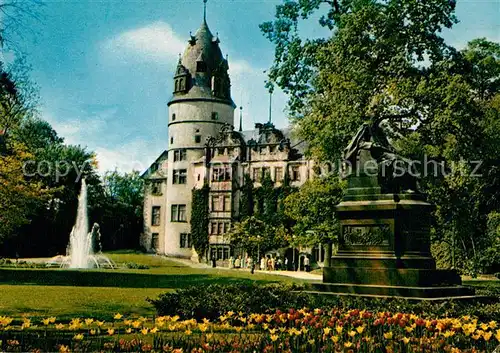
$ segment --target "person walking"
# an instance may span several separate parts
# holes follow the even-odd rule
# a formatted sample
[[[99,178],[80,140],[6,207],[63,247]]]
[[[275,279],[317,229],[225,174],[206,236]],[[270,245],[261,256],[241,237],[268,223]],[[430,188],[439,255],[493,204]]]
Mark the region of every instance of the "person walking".
[[[229,267],[230,269],[234,268],[234,259],[232,255],[229,259]]]
[[[260,261],[260,269],[261,271],[265,270],[266,266],[266,260],[264,256],[263,256]]]
[[[235,268],[238,268],[236,269],[240,268],[241,264],[241,260],[239,256],[235,261]]]
[[[310,261],[308,256],[305,256],[304,259],[304,268],[306,272],[310,272]]]
[[[272,255],[271,258],[271,271],[274,271],[276,267],[276,261],[274,257]]]
[[[248,263],[247,265],[249,269],[250,267],[251,274],[253,274],[255,269],[254,262],[252,257],[248,257]]]
[[[288,258],[288,257],[285,257],[284,264],[285,270],[287,271],[289,270],[288,263],[289,265]]]

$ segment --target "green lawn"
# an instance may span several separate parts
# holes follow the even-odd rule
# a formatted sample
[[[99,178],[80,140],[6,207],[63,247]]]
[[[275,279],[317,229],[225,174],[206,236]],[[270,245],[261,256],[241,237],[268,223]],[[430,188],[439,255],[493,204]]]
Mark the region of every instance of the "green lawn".
[[[117,312],[138,315],[154,315],[153,307],[145,300],[147,296],[153,298],[163,292],[192,285],[206,285],[214,283],[298,281],[288,277],[257,273],[252,275],[249,271],[202,268],[192,268],[161,257],[128,252],[107,254],[118,264],[128,263],[145,264],[151,268],[143,270],[133,269],[97,270],[30,269],[26,268],[10,269],[0,269],[0,315],[20,316],[27,315],[31,317],[56,316],[61,319],[67,319],[78,316],[91,316],[109,320]]]

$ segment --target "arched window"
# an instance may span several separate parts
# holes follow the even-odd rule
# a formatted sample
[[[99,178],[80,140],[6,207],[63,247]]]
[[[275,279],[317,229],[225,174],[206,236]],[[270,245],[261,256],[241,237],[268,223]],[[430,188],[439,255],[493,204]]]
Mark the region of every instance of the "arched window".
[[[179,91],[179,81],[177,80],[175,80],[175,92]]]

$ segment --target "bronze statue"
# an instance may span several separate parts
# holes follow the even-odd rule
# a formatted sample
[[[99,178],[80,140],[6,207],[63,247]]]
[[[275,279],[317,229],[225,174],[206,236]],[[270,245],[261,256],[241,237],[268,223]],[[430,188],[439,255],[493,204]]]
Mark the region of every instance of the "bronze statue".
[[[380,124],[383,119],[379,119],[372,123],[364,123],[359,129],[349,144],[344,151],[344,161],[354,168],[351,174],[355,172],[358,176],[361,171],[366,174],[371,171],[367,168],[368,163],[375,161],[377,166],[377,174],[382,193],[413,193],[418,192],[417,179],[418,174],[413,163],[409,160],[399,155],[389,141],[386,134]],[[369,152],[361,156],[362,151]]]

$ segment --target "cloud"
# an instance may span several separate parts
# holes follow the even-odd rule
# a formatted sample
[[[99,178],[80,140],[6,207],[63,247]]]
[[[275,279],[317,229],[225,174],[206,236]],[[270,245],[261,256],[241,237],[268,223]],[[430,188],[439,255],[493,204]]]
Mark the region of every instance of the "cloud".
[[[97,158],[99,171],[102,175],[107,171],[117,170],[120,172],[129,172],[135,170],[139,171],[141,173],[147,169],[153,161],[157,158],[160,153],[156,153],[152,148],[150,140],[142,139],[135,139],[137,140],[128,141],[120,145],[114,146],[112,148],[106,147],[98,147],[94,150]]]
[[[157,21],[149,25],[126,31],[114,37],[103,42],[101,48],[106,54],[120,59],[124,62],[129,62],[130,59],[156,63],[167,62],[174,60],[178,57],[178,54],[183,52],[186,44],[184,40],[174,32],[172,28],[168,23],[161,21]]]

